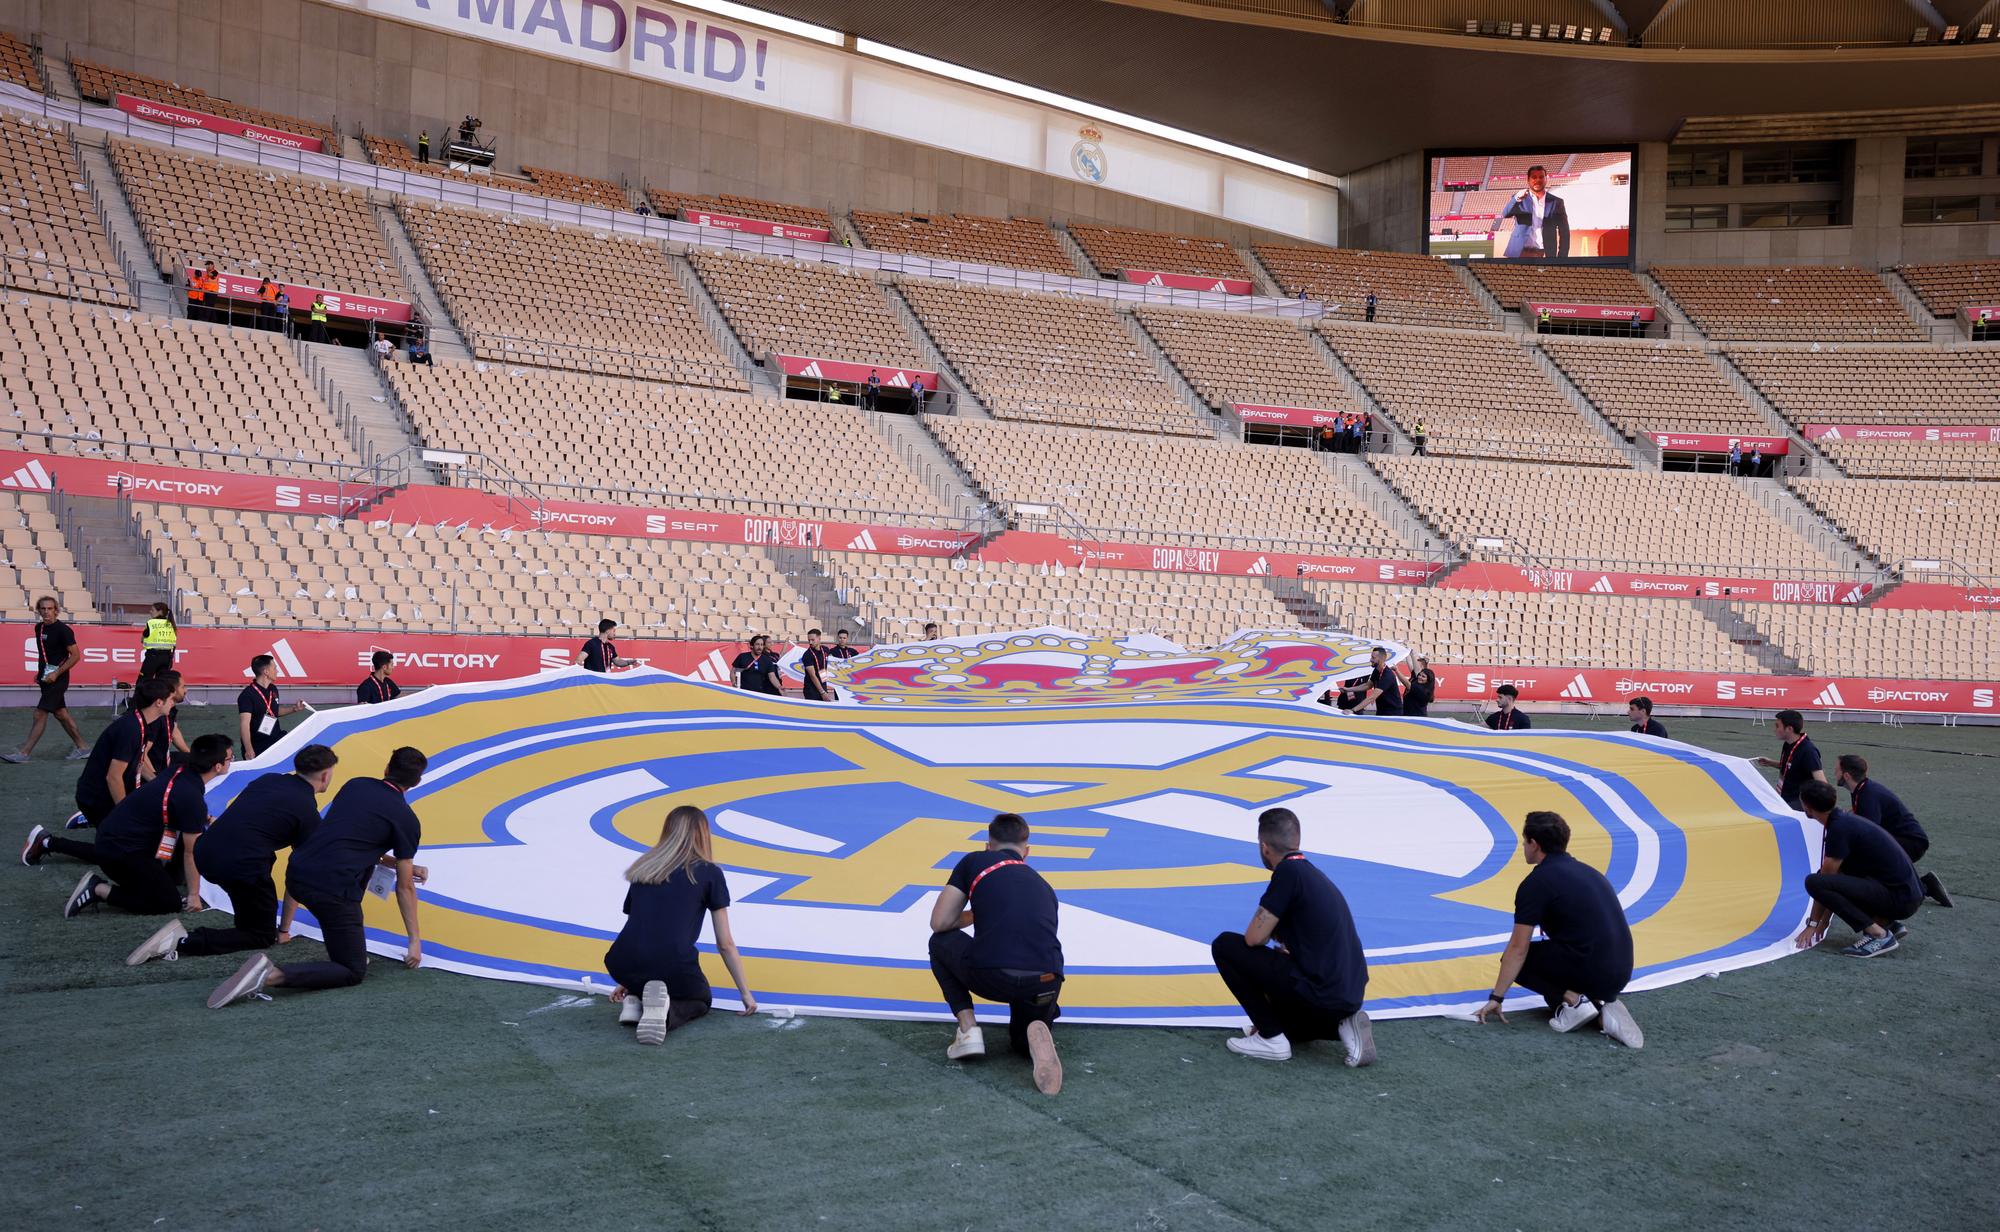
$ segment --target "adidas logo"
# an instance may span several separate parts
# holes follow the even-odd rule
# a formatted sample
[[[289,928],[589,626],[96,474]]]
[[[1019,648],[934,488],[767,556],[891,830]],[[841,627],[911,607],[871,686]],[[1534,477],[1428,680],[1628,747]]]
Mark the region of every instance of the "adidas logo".
[[[879,549],[871,530],[865,529],[846,545],[847,550],[870,551],[878,551]]]
[[[1210,290],[1216,292],[1227,293],[1228,289],[1223,281],[1218,280],[1211,286]]]
[[[1148,286],[1160,286],[1164,285],[1163,279],[1160,275],[1156,273],[1144,284]]]
[[[1845,701],[1836,683],[1830,683],[1816,695],[1812,704],[1818,707],[1845,707]]]
[[[1857,584],[1842,596],[1838,601],[1842,604],[1858,604],[1864,599],[1867,593],[1867,586],[1863,584]]]
[[[802,371],[799,375],[820,379],[824,379],[824,375],[817,361],[812,361]]]
[[[1588,588],[1588,593],[1597,593],[1608,594],[1615,593],[1613,585],[1607,575],[1601,575],[1599,579]]]
[[[1593,695],[1584,676],[1579,674],[1561,691],[1560,696],[1567,699],[1592,699]]]
[[[1266,575],[1270,573],[1270,566],[1266,557],[1259,556],[1249,567],[1246,571],[1248,575],[1255,576]]]
[[[705,658],[696,666],[691,674],[703,681],[716,684],[728,684],[731,679],[730,669],[719,651],[711,650]]]
[[[17,469],[13,474],[0,479],[0,488],[48,491],[53,489],[53,479],[38,460],[31,460],[27,465]]]
[[[896,388],[908,388],[910,383],[902,371],[897,371],[886,384],[891,387]]]
[[[306,669],[286,639],[281,638],[272,644],[268,651],[276,660],[275,672],[276,678],[303,677],[307,674]],[[248,679],[252,674],[251,670],[246,666],[241,674]]]
[[[1843,435],[1838,426],[1830,428],[1818,438],[1822,440],[1838,441],[1843,439]]]

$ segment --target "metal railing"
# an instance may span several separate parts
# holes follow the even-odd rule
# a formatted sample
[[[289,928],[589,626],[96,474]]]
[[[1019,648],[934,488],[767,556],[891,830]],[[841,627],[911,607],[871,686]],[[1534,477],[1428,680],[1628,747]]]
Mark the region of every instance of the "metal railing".
[[[53,445],[43,445],[51,454],[101,458],[109,461],[145,465],[177,465],[173,463],[157,463],[134,457],[131,451],[165,449],[177,455],[191,454],[203,459],[217,459],[214,469],[244,474],[247,468],[228,464],[232,462],[257,464],[271,469],[267,472],[285,477],[318,478],[338,482],[364,471],[364,466],[318,459],[303,459],[281,452],[273,454],[247,453],[176,443],[165,445],[152,441],[130,441],[122,438],[18,428],[9,428],[4,438],[18,438],[24,443],[30,440],[45,442],[68,442],[81,448],[56,449]]]
[[[138,297],[115,288],[102,289],[93,284],[92,279],[115,280],[119,275],[15,253],[0,254],[0,287],[60,298],[74,304],[98,304],[114,308],[138,308]],[[29,266],[27,273],[20,269]]]
[[[724,371],[742,376],[740,370],[725,359],[715,364],[651,355],[614,348],[463,329],[460,336],[475,358],[483,362],[553,369],[596,377],[648,381],[726,389],[730,386],[716,384],[713,378]]]

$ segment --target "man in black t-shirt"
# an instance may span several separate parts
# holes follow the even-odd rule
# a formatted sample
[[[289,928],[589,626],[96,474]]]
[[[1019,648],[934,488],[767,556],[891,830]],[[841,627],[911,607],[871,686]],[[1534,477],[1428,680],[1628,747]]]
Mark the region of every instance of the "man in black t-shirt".
[[[802,695],[807,701],[831,701],[836,698],[832,686],[826,683],[825,675],[830,659],[829,649],[821,644],[821,630],[815,628],[808,631],[806,643],[802,650],[799,666],[803,680]]]
[[[357,704],[378,704],[393,700],[400,696],[401,688],[392,678],[394,654],[386,650],[375,650],[371,657],[371,673],[357,686],[356,695]]]
[[[1850,811],[1880,826],[1891,835],[1914,863],[1924,857],[1930,846],[1928,835],[1916,817],[1892,790],[1870,778],[1868,761],[1857,754],[1847,753],[1837,757],[1837,784],[1850,790]],[[1919,879],[1927,897],[1948,908],[1955,904],[1935,872],[1922,871]]]
[[[77,814],[70,819],[70,828],[99,825],[140,783],[140,767],[148,760],[147,731],[165,711],[168,687],[158,676],[137,682],[132,695],[135,708],[117,716],[99,736],[87,756],[75,790]],[[38,824],[30,829],[22,853],[22,864],[34,865],[51,852],[93,863],[98,859],[95,844],[53,835]]]
[[[178,725],[178,709],[186,701],[187,691],[181,672],[171,669],[156,673],[152,678],[161,682],[168,693],[163,713],[149,725],[146,734],[149,769],[145,773],[146,778],[165,772],[176,759],[173,755],[177,752],[184,756],[189,752],[189,745]],[[137,699],[128,699],[127,706],[131,707]]]
[[[1846,956],[1870,958],[1896,950],[1907,929],[1900,923],[1916,912],[1925,893],[1907,853],[1887,831],[1870,821],[1837,808],[1838,796],[1832,785],[1822,781],[1807,783],[1801,790],[1801,810],[1827,829],[1820,871],[1806,876],[1805,887],[1815,906],[1794,943],[1800,950],[1814,947],[1824,939],[1832,916],[1837,915],[1857,932],[1856,941],[1841,951]]]
[[[988,826],[985,849],[961,857],[932,907],[929,951],[933,973],[958,1024],[946,1056],[953,1060],[985,1055],[984,1039],[973,1008],[973,995],[1009,1006],[1009,1040],[1012,1051],[1032,1058],[1034,1083],[1043,1094],[1054,1095],[1061,1089],[1062,1071],[1049,1026],[1061,1013],[1057,1002],[1063,980],[1063,956],[1058,936],[1058,903],[1052,887],[1028,863],[1030,830],[1022,816],[999,813]],[[963,930],[970,924],[976,929],[969,938]]]
[[[745,691],[774,696],[782,695],[777,656],[769,652],[769,638],[761,634],[751,636],[747,641],[748,649],[733,660],[732,669],[738,687]]]
[[[1803,716],[1795,710],[1784,710],[1774,715],[1774,726],[1782,742],[1779,760],[1759,756],[1756,761],[1759,765],[1777,768],[1780,772],[1779,792],[1785,803],[1794,809],[1801,809],[1801,794],[1805,784],[1816,781],[1826,783],[1820,752],[1806,734]]]
[[[1565,819],[1552,811],[1529,812],[1522,828],[1523,859],[1532,869],[1516,890],[1513,931],[1502,955],[1495,990],[1473,1016],[1479,1023],[1496,1014],[1505,1023],[1502,1004],[1514,983],[1541,995],[1552,1011],[1551,1028],[1565,1033],[1598,1019],[1603,1033],[1631,1049],[1643,1048],[1644,1034],[1619,996],[1632,976],[1634,961],[1631,931],[1616,892],[1601,872],[1567,854],[1570,831]],[[1546,939],[1530,941],[1538,927]]]
[[[1258,828],[1260,858],[1273,875],[1245,932],[1223,932],[1212,941],[1212,955],[1223,980],[1251,1020],[1249,1031],[1226,1042],[1231,1051],[1258,1059],[1287,1061],[1295,1043],[1338,1038],[1345,1050],[1345,1064],[1351,1067],[1372,1065],[1376,1055],[1369,1018],[1362,1008],[1368,976],[1365,955],[1348,906],[1339,889],[1299,849],[1301,824],[1291,809],[1273,808],[1260,814]]]
[[[135,966],[148,961],[263,949],[288,938],[297,903],[286,895],[281,922],[278,897],[271,873],[277,851],[301,845],[321,822],[316,797],[326,791],[338,759],[330,747],[310,744],[295,755],[293,773],[263,775],[248,783],[196,844],[195,865],[198,873],[226,893],[234,919],[231,928],[186,929],[179,920],[170,921],[128,956],[126,965]]]
[[[1371,652],[1371,668],[1361,705],[1361,709],[1373,702],[1377,716],[1389,717],[1403,715],[1403,691],[1400,678],[1389,661],[1390,652],[1386,647],[1376,646]]]
[[[200,878],[193,855],[197,839],[209,822],[205,796],[206,785],[228,770],[232,755],[228,736],[211,733],[195,739],[186,762],[129,794],[101,822],[96,838],[95,862],[102,871],[84,875],[63,908],[66,919],[101,903],[129,913],[151,915],[201,911]]]
[[[1497,709],[1485,717],[1485,725],[1495,731],[1528,730],[1533,726],[1529,716],[1517,708],[1518,690],[1513,684],[1502,684],[1495,690]]]
[[[1412,660],[1414,667],[1404,694],[1404,714],[1408,717],[1426,717],[1429,706],[1435,698],[1437,679],[1426,658],[1419,656]]]
[[[829,659],[843,662],[859,655],[862,651],[850,644],[851,632],[842,628],[836,632],[834,645],[827,650]]]
[[[1637,734],[1642,734],[1662,738],[1668,738],[1668,731],[1665,726],[1653,718],[1653,703],[1650,697],[1641,695],[1628,700],[1628,718],[1631,722],[1630,732]]]
[[[578,653],[577,664],[590,671],[602,673],[617,668],[633,666],[635,661],[621,658],[617,654],[617,647],[610,636],[617,626],[616,620],[606,618],[599,620],[596,636],[586,641]]]
[[[329,806],[324,819],[294,851],[286,871],[286,893],[317,920],[329,961],[277,967],[265,953],[256,954],[211,993],[207,1003],[212,1010],[278,985],[304,990],[350,987],[364,981],[368,962],[362,900],[378,867],[395,869],[395,894],[408,942],[404,964],[413,969],[421,964],[421,947],[417,887],[428,874],[413,862],[421,841],[421,826],[404,793],[420,784],[428,760],[420,750],[406,746],[395,749],[381,779],[350,779]]]
[[[87,756],[85,744],[75,723],[66,708],[66,692],[70,682],[70,672],[80,660],[81,652],[72,628],[59,618],[60,606],[56,597],[45,595],[36,600],[37,621],[33,634],[37,657],[35,679],[39,692],[28,737],[17,751],[0,755],[0,760],[19,764],[29,760],[44,731],[49,718],[53,716],[74,744],[68,759],[77,760]]]
[[[268,653],[254,657],[250,664],[251,682],[240,693],[237,701],[239,746],[244,759],[254,758],[278,742],[285,735],[280,720],[303,709],[303,704],[281,702],[276,681],[276,659]]]

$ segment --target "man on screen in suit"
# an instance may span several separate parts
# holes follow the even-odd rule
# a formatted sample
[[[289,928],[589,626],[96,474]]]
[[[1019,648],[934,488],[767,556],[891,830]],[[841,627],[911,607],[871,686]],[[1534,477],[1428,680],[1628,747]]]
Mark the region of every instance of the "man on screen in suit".
[[[1512,220],[1514,225],[1507,238],[1503,257],[1532,259],[1565,258],[1569,255],[1570,227],[1563,199],[1546,191],[1547,170],[1539,164],[1530,167],[1527,174],[1529,186],[1515,195],[1500,212],[1499,221]]]

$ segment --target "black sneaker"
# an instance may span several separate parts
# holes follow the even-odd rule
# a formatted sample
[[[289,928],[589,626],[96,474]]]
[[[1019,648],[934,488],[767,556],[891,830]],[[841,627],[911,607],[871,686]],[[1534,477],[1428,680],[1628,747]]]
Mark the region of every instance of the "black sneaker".
[[[1887,922],[1886,926],[1893,937],[1900,941],[1908,936],[1909,930],[1905,922],[1901,920]]]
[[[65,904],[63,914],[65,919],[72,918],[87,909],[94,909],[97,903],[94,891],[99,884],[109,884],[107,879],[93,871],[84,875]]]
[[[1953,900],[1942,882],[1935,873],[1926,871],[1920,877],[1920,883],[1927,897],[1942,907],[1949,908],[1954,906]]]

